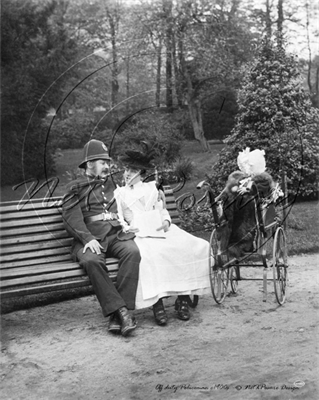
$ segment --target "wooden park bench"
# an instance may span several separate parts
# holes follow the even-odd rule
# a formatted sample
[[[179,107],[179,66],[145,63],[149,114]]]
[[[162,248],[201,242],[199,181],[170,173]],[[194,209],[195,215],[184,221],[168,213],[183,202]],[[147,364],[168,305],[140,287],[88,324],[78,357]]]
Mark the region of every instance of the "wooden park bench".
[[[61,210],[62,197],[56,197],[49,200],[43,199],[38,199],[0,203],[0,242],[1,246],[0,263],[0,293],[2,298],[8,298],[75,288],[90,286],[90,280],[78,263],[71,260],[70,249],[72,239],[64,229]],[[174,224],[179,224],[179,216],[172,189],[168,186],[164,186],[166,205]],[[118,260],[114,258],[106,258],[106,267],[111,277],[115,282],[118,270]]]

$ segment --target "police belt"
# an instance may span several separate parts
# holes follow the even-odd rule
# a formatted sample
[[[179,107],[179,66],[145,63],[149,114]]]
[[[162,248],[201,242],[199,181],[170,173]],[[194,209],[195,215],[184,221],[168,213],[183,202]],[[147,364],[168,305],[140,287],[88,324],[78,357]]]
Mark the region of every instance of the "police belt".
[[[118,215],[115,213],[109,212],[105,212],[97,215],[87,217],[86,216],[84,220],[85,222],[86,223],[98,221],[104,220],[102,221],[118,220]]]

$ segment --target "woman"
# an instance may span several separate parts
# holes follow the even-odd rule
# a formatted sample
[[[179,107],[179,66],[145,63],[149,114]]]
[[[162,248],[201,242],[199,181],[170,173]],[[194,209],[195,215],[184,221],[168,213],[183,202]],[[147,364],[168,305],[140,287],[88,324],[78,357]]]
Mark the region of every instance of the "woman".
[[[176,304],[178,318],[182,320],[188,320],[190,316],[187,299],[189,295],[200,295],[210,293],[210,283],[208,273],[208,265],[209,243],[182,230],[172,223],[168,212],[165,208],[163,201],[163,193],[157,189],[156,182],[143,182],[142,177],[146,170],[153,167],[150,162],[150,157],[141,153],[129,150],[120,160],[125,168],[124,176],[125,186],[117,188],[114,193],[117,203],[118,211],[124,230],[136,233],[135,241],[140,251],[141,257],[139,279],[136,300],[136,309],[153,306],[154,317],[158,325],[166,325],[167,317],[162,300],[163,297],[177,295],[179,300]]]

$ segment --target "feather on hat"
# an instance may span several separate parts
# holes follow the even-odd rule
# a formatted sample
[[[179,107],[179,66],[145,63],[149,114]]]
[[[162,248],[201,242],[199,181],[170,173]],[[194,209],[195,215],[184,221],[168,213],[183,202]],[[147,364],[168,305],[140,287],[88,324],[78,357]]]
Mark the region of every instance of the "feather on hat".
[[[119,161],[125,166],[130,167],[136,169],[151,169],[156,166],[152,162],[156,154],[154,148],[152,148],[148,142],[142,140],[141,144],[143,148],[143,151],[135,150],[126,150],[124,155],[118,157]]]

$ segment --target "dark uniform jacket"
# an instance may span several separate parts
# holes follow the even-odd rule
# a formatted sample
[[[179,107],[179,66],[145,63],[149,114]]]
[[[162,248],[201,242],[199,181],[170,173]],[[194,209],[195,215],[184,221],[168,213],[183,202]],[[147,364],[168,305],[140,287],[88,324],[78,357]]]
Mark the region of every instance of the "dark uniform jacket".
[[[118,220],[85,222],[85,218],[103,213],[103,212],[116,211],[116,206],[113,200],[113,192],[114,186],[110,178],[104,180],[102,179],[85,176],[71,182],[68,186],[67,192],[63,199],[63,204],[62,209],[64,224],[65,228],[74,239],[72,250],[74,256],[78,250],[89,242],[94,239],[98,240],[106,252],[108,245],[108,236],[114,226],[112,233],[117,231],[120,232],[122,228]]]

